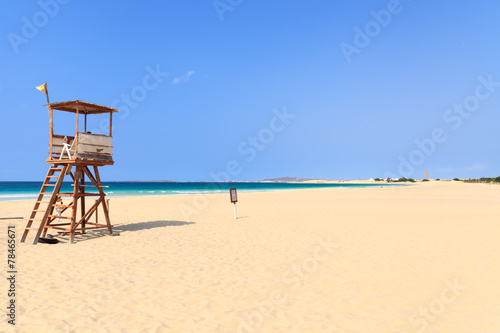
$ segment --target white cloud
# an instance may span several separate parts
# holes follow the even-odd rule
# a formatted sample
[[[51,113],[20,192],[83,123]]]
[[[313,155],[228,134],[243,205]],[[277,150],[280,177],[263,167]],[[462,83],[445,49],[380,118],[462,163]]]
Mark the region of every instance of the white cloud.
[[[467,168],[467,171],[479,171],[483,170],[487,168],[487,165],[484,163],[475,163],[477,164],[473,164],[471,167]]]
[[[179,84],[179,83],[187,81],[191,76],[195,74],[195,71],[190,71],[184,75],[173,79],[172,82],[174,84]]]

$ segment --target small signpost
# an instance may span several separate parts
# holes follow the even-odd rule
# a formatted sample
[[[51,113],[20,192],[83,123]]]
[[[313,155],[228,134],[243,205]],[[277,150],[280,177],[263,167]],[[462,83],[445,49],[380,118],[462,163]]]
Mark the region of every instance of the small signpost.
[[[235,204],[234,205],[234,219],[237,219],[236,207],[237,197],[237,192],[236,188],[231,188],[230,191],[230,195],[231,203]]]

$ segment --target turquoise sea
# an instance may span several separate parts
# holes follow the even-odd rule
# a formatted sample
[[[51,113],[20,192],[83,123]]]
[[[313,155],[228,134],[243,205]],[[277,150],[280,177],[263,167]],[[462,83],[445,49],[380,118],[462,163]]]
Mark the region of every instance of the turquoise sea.
[[[103,182],[104,190],[110,197],[117,196],[167,195],[182,194],[228,192],[229,189],[235,187],[239,191],[268,191],[294,189],[347,187],[351,188],[362,187],[368,187],[395,186],[384,184],[321,184],[299,183],[267,182]],[[0,183],[0,201],[26,200],[35,199],[41,188],[42,182],[29,182],[5,181]],[[72,192],[72,188],[71,183],[64,183],[61,192]],[[96,192],[95,188],[87,187],[87,192]]]

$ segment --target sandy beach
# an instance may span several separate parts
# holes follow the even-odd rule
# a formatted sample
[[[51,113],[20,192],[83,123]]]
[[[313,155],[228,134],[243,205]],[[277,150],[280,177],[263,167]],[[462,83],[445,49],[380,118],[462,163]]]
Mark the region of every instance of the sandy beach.
[[[310,189],[267,192],[239,192],[238,217],[235,221],[228,194],[111,198],[110,208],[112,224],[120,236],[108,237],[104,229],[77,236],[75,244],[69,246],[67,237],[57,237],[62,241],[55,245],[22,243],[17,245],[18,288],[16,331],[3,318],[0,331],[35,332],[293,332],[366,333],[438,332],[443,333],[500,333],[500,186],[454,182],[430,182],[398,187]],[[33,201],[0,202],[0,216],[29,216]],[[1,221],[4,226],[0,238],[6,245],[7,224],[14,225],[19,239],[26,221]],[[5,295],[9,282],[2,278],[1,293]],[[7,272],[5,249],[1,270]]]

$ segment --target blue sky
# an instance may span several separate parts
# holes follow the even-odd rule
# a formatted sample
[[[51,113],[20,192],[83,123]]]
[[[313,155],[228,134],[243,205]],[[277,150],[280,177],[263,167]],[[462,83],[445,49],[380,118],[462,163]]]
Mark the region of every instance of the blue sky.
[[[362,179],[391,176],[424,177],[427,169],[431,178],[500,176],[500,142],[497,135],[500,122],[500,35],[499,4],[491,1],[464,2],[404,1],[255,1],[237,0],[120,2],[114,1],[42,0],[25,2],[5,2],[1,5],[0,36],[0,138],[2,146],[0,180],[42,180],[47,170],[49,124],[45,96],[34,88],[47,80],[51,103],[76,99],[116,107],[121,111],[115,118],[113,136],[115,165],[102,168],[102,180],[165,180],[188,181],[234,179],[255,180],[284,176],[335,179]],[[74,128],[67,118],[55,116],[56,133],[72,135]],[[102,130],[98,119],[91,127],[94,134]]]

